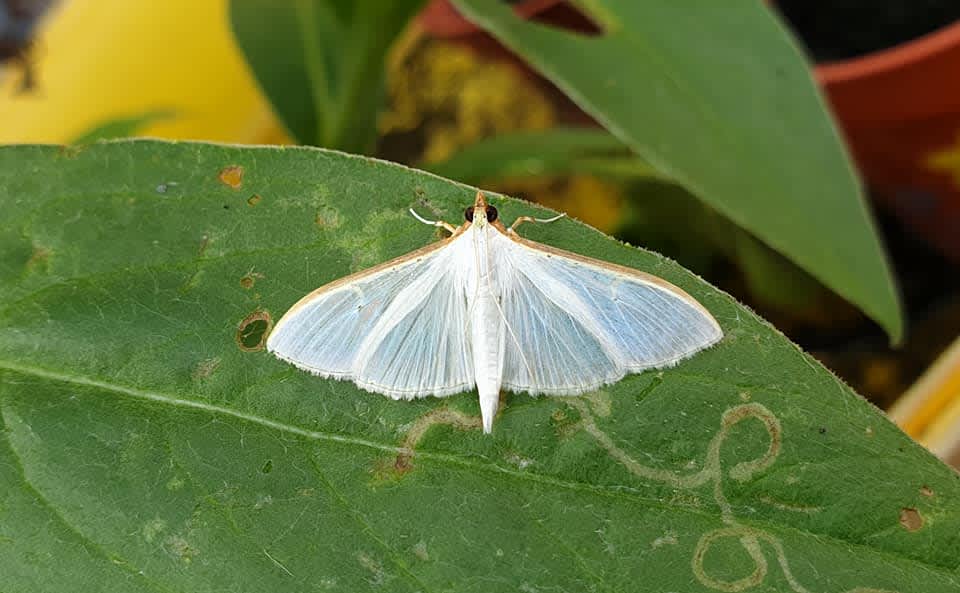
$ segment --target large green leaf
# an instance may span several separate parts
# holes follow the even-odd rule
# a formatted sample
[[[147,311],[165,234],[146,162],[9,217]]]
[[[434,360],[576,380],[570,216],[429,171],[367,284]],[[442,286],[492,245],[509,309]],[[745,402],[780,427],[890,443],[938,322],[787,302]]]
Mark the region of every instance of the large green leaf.
[[[72,140],[70,144],[89,144],[99,140],[112,139],[134,136],[144,128],[156,122],[176,117],[176,112],[172,110],[152,110],[130,116],[107,119],[87,129]]]
[[[560,128],[544,130],[513,132],[484,139],[467,146],[442,162],[423,164],[426,169],[443,176],[472,183],[543,175],[588,174],[627,179],[659,177],[658,172],[632,154],[622,142],[602,129],[590,128]]]
[[[902,322],[896,290],[856,176],[799,51],[763,2],[699,0],[689,2],[586,0],[576,3],[604,29],[602,36],[588,37],[519,19],[505,3],[492,0],[454,0],[462,12],[517,52],[649,163],[684,185],[700,198],[792,260],[879,322],[895,342],[902,336]]]
[[[384,97],[385,56],[391,44],[412,16],[417,13],[425,0],[291,0],[280,2],[269,0],[230,0],[230,16],[234,34],[261,87],[290,133],[301,143],[355,151],[368,151],[372,147],[376,132],[376,119]]]
[[[120,141],[81,148],[9,147],[0,149],[0,297],[0,574],[4,593],[47,591],[818,591],[956,592],[960,571],[960,477],[914,443],[867,403],[755,315],[668,260],[624,245],[572,220],[521,229],[535,240],[649,271],[685,288],[711,310],[726,331],[723,343],[671,369],[636,375],[581,398],[538,398],[509,393],[491,437],[478,431],[476,394],[400,403],[337,381],[310,376],[256,349],[265,327],[303,294],[337,277],[429,243],[438,235],[406,214],[407,207],[455,222],[474,189],[390,163],[308,148],[243,148],[200,144]],[[504,217],[546,213],[520,201],[491,196]]]

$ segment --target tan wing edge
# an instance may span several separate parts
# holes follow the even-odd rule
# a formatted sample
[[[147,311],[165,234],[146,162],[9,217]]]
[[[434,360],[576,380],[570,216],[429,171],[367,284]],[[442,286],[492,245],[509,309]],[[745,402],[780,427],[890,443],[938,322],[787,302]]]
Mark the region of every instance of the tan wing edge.
[[[608,262],[540,243],[520,236],[515,232],[508,232],[502,224],[491,225],[508,238],[525,247],[551,255],[556,255],[598,268],[638,279],[644,282],[661,288],[671,293],[700,311],[715,325],[721,336],[723,335],[722,328],[710,312],[698,301],[681,288],[657,276],[632,268]]]
[[[450,236],[415,250],[352,274],[338,279],[321,286],[304,296],[291,306],[275,325],[272,332],[276,332],[286,320],[290,318],[294,313],[318,296],[325,293],[363,278],[368,277],[416,258],[429,254],[446,246],[462,233],[468,225],[461,225],[455,233]]]

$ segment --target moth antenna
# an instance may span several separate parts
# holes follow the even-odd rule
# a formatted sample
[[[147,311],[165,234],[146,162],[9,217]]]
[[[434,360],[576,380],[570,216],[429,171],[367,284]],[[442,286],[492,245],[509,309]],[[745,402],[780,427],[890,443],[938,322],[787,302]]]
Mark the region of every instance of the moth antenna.
[[[424,224],[437,227],[441,227],[447,230],[452,233],[456,232],[456,228],[444,221],[435,221],[426,219],[418,214],[413,208],[409,208],[409,211],[415,219]]]
[[[558,215],[550,218],[543,219],[527,216],[522,216],[516,219],[514,223],[509,227],[508,231],[514,231],[519,225],[527,222],[546,223],[554,222],[555,221],[566,216],[566,213],[562,213]]]

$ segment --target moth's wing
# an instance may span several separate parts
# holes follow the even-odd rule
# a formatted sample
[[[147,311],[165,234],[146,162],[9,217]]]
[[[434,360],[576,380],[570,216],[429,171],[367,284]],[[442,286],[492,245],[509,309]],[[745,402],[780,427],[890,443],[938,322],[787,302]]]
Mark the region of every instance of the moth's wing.
[[[457,256],[463,242],[459,236],[319,288],[292,307],[278,323],[268,338],[267,349],[279,357],[319,376],[353,380],[361,387],[399,399],[436,395],[448,395],[471,388],[473,381],[472,361],[466,331],[466,291],[463,285],[464,272],[457,264]]]
[[[627,373],[671,365],[720,340],[723,332],[710,313],[682,290],[656,277],[631,269],[556,249],[499,232],[496,245],[498,276],[501,280],[502,308],[508,326],[503,387],[513,390],[556,395],[571,395],[589,391],[622,378]]]

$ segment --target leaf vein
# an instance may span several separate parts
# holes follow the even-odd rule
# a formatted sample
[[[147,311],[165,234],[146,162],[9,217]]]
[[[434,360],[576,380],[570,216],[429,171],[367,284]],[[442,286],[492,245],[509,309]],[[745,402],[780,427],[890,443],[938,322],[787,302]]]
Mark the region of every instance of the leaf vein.
[[[197,410],[246,421],[313,440],[360,446],[396,454],[410,454],[406,448],[361,438],[310,430],[252,414],[208,403],[175,397],[160,393],[123,386],[91,378],[60,373],[42,368],[0,359],[0,368],[32,377],[93,388],[152,402]],[[668,504],[658,499],[645,497],[628,487],[602,486],[558,479],[550,476],[518,471],[497,465],[437,452],[418,451],[414,454],[419,458],[508,475],[518,479],[571,490],[606,496],[665,510],[690,514],[719,523],[719,515],[688,507]],[[861,543],[844,540],[832,535],[805,531],[788,525],[772,524],[757,520],[738,518],[741,523],[784,533],[788,532],[844,545],[854,549],[864,549],[880,557],[899,562],[908,562],[930,573],[957,583],[955,568],[932,564]]]
[[[167,593],[173,593],[173,591],[154,581],[141,572],[133,569],[133,564],[115,552],[109,552],[101,545],[96,542],[67,520],[65,516],[56,509],[31,482],[27,477],[24,465],[9,437],[9,432],[6,428],[6,418],[1,399],[0,401],[0,434],[6,442],[14,468],[20,475],[23,488],[38,504],[42,508],[46,509],[66,531],[73,535],[85,550],[95,557],[99,557],[106,565],[114,566],[145,584],[152,590]]]

